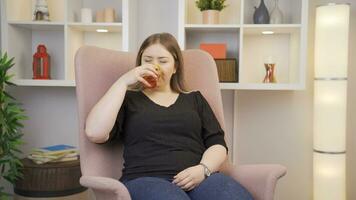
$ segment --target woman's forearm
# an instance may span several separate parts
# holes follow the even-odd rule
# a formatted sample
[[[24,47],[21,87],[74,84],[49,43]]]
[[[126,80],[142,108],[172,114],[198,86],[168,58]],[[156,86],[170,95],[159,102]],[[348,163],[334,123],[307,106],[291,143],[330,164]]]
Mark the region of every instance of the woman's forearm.
[[[98,143],[105,142],[109,138],[109,134],[113,127],[119,110],[120,110],[122,103],[124,99],[127,88],[127,85],[119,79],[109,88],[109,89],[101,99],[97,102],[88,115],[85,124],[85,132],[88,137],[90,141]]]
[[[204,153],[202,157],[201,162],[205,164],[209,168],[211,172],[215,172],[218,171],[221,165],[225,160],[227,157],[227,151],[225,147],[219,144],[211,146],[210,146]]]

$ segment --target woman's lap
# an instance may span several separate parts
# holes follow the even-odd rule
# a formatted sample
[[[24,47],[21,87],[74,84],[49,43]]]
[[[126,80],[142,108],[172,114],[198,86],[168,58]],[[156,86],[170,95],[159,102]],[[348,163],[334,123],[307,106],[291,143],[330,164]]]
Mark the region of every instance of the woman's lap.
[[[153,177],[141,177],[123,183],[129,191],[132,200],[186,200],[190,200],[189,196],[184,191],[174,184],[163,178]]]
[[[251,200],[253,199],[248,191],[244,187],[231,177],[226,175],[222,173],[214,173],[202,182],[195,188],[187,193],[192,200],[214,200],[218,199],[225,200]]]
[[[195,188],[193,190],[186,192],[179,187],[167,180],[163,178],[153,177],[140,177],[124,183],[128,189],[130,193],[132,200],[161,200],[165,199],[176,200],[217,200],[215,199],[224,200],[252,200],[252,198],[245,188],[232,178],[221,173],[214,173],[209,177],[202,182]]]

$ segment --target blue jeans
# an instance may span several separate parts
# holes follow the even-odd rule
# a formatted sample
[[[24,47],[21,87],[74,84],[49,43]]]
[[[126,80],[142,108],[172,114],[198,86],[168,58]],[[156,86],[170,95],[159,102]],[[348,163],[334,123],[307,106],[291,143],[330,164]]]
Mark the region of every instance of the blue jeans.
[[[172,180],[156,177],[141,177],[133,179],[128,181],[124,181],[123,183],[129,191],[132,200],[251,200],[253,199],[251,195],[245,188],[232,178],[220,172],[214,173],[202,182],[194,189],[186,192],[174,183],[171,183]]]

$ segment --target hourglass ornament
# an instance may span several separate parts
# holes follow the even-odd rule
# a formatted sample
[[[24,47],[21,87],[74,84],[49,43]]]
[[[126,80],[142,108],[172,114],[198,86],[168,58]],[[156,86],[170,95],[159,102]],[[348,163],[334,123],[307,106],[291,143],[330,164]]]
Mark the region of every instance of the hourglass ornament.
[[[275,63],[272,57],[270,56],[266,58],[264,64],[266,70],[266,74],[264,78],[263,83],[276,83],[277,81],[275,77],[274,70],[275,72]]]

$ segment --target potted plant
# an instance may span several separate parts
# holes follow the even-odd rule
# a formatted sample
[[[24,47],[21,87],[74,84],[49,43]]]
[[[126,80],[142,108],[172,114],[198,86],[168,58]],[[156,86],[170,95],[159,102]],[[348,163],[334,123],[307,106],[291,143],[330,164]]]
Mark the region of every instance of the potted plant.
[[[198,0],[195,2],[197,7],[199,8],[203,15],[203,24],[218,24],[219,22],[219,12],[228,6],[224,4],[226,0]]]
[[[15,75],[8,75],[7,72],[14,64],[13,62],[14,58],[9,59],[6,52],[3,56],[0,51],[0,182],[4,181],[4,179],[12,184],[14,184],[17,179],[23,177],[22,170],[23,165],[19,158],[19,154],[23,152],[18,149],[24,143],[21,138],[23,135],[20,130],[24,125],[19,121],[27,119],[27,118],[24,114],[24,110],[20,106],[21,104],[17,102],[15,98],[5,91],[5,86],[16,85],[9,80]],[[4,193],[4,187],[0,186],[0,200],[7,199],[11,195]]]

